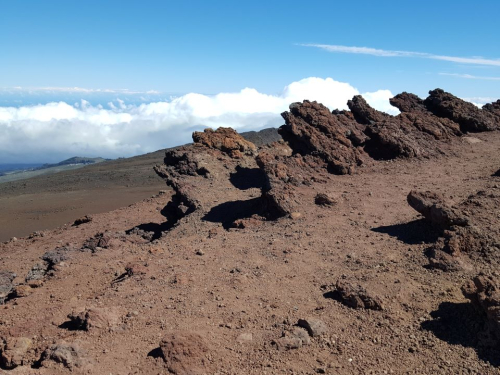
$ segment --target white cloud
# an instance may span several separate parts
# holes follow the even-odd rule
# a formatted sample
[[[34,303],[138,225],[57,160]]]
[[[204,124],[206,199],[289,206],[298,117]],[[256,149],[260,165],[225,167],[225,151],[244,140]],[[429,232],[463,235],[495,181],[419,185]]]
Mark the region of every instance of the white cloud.
[[[427,53],[406,51],[398,51],[386,50],[364,47],[318,44],[299,44],[302,46],[319,48],[331,52],[338,53],[361,54],[385,57],[408,57],[429,59],[446,61],[465,64],[470,64],[490,66],[500,66],[500,59],[489,59],[481,57],[462,57],[439,55]]]
[[[73,105],[62,102],[54,102],[42,105],[15,107],[0,107],[0,161],[15,162],[39,160],[43,162],[78,155],[112,157],[135,155],[189,142],[192,131],[210,127],[230,126],[240,131],[253,130],[284,124],[280,113],[288,109],[290,103],[306,99],[319,101],[332,109],[347,109],[346,102],[360,91],[346,83],[336,81],[330,78],[325,79],[310,77],[286,86],[280,95],[267,95],[249,87],[234,93],[222,93],[212,96],[192,93],[175,98],[168,102],[156,102],[138,105],[128,105],[119,100],[109,104],[107,110],[100,106],[93,106],[84,100]],[[377,109],[396,115],[399,111],[388,103],[393,94],[386,89],[362,94],[370,104]]]

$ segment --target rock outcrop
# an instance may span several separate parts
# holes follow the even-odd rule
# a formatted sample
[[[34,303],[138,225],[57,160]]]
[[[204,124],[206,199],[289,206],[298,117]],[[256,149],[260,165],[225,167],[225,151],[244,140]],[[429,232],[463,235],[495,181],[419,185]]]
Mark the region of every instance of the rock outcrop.
[[[463,270],[472,268],[467,265],[467,259],[472,259],[477,263],[488,264],[488,267],[500,265],[500,258],[498,254],[500,247],[500,220],[491,220],[491,215],[500,205],[500,192],[495,187],[477,192],[458,204],[450,207],[444,203],[443,198],[432,192],[411,192],[408,197],[408,203],[430,221],[442,230],[442,235],[429,250],[430,266],[447,271]]]
[[[476,132],[489,131],[498,129],[495,116],[489,111],[484,111],[478,108],[473,104],[458,98],[451,94],[440,89],[436,89],[429,92],[429,97],[424,102],[425,107],[437,116],[450,119],[459,124],[462,132]]]
[[[249,196],[240,192],[245,189],[235,183],[235,176],[244,172],[250,175],[259,167],[263,182],[258,187],[262,192],[262,199],[253,203],[253,207],[230,217],[232,222],[258,214],[273,219],[293,214],[299,205],[297,189],[314,181],[325,180],[325,173],[341,175],[355,173],[360,167],[372,164],[374,159],[386,160],[401,157],[430,157],[445,153],[447,144],[464,132],[492,130],[497,128],[494,112],[498,106],[495,102],[483,110],[437,88],[424,100],[413,94],[403,92],[389,101],[402,112],[394,116],[375,110],[359,95],[347,102],[350,111],[330,110],[321,104],[307,100],[291,104],[288,111],[281,114],[286,123],[277,130],[284,141],[259,148],[228,127],[193,133],[193,144],[167,151],[163,165],[154,167],[156,171],[175,191],[172,201],[165,211],[172,225],[185,216],[197,211],[207,214],[207,219],[214,218],[214,203],[218,204],[221,211],[224,204],[229,207],[229,197],[242,201],[248,201]],[[443,228],[466,224],[461,222],[462,218],[440,206],[425,207],[426,202],[418,200],[431,197],[409,197],[410,204]],[[207,186],[220,185],[219,191],[211,190],[211,194],[207,195]]]
[[[490,113],[496,117],[497,121],[497,123],[500,122],[500,99],[495,102],[490,103],[485,105],[482,107],[483,111],[489,112]]]
[[[486,316],[491,327],[497,334],[500,340],[500,285],[497,280],[490,276],[479,275],[462,287],[462,291],[465,297],[468,298],[478,311]]]
[[[290,105],[290,111],[282,113],[285,123],[278,131],[283,138],[290,146],[295,154],[306,155],[312,155],[319,159],[320,164],[324,163],[328,171],[335,174],[351,174],[357,166],[361,165],[367,157],[363,150],[355,147],[349,138],[349,135],[358,133],[358,138],[362,137],[354,122],[343,114],[333,115],[329,109],[321,104],[306,100],[302,103],[294,103]]]

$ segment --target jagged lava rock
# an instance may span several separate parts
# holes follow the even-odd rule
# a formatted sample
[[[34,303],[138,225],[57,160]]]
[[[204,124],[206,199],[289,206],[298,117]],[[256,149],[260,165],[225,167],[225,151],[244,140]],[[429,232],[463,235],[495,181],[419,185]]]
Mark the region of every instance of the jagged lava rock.
[[[490,276],[479,275],[462,287],[462,291],[465,297],[469,299],[477,308],[485,314],[491,325],[496,332],[500,335],[500,289],[498,280]]]
[[[482,107],[483,111],[486,111],[492,114],[497,118],[497,122],[500,122],[500,99],[495,102],[490,103],[486,104]]]
[[[424,101],[425,107],[437,116],[451,119],[459,124],[463,132],[475,132],[490,131],[498,129],[497,121],[494,115],[489,111],[484,111],[478,108],[473,104],[460,99],[449,93],[441,89],[430,90],[428,97]]]
[[[348,121],[346,115],[343,122],[341,116],[332,114],[328,108],[321,104],[305,100],[301,103],[294,103],[290,105],[290,111],[282,113],[286,125],[279,127],[279,133],[290,146],[294,152],[303,155],[314,155],[326,162],[328,170],[335,174],[349,174],[353,172],[356,166],[360,166],[367,157],[362,149],[356,148],[348,137],[351,133],[360,133],[353,121]]]
[[[215,130],[208,128],[203,131],[205,132],[194,132],[192,137],[195,144],[201,144],[213,149],[216,149],[229,154],[234,158],[239,158],[243,155],[254,155],[258,148],[252,143],[248,141],[239,134],[233,128],[227,128],[221,127]]]
[[[13,281],[16,277],[16,274],[12,272],[6,271],[0,271],[0,305],[2,305],[8,297],[14,290],[15,284],[14,286]]]
[[[392,116],[374,109],[360,96],[355,96],[352,100],[348,101],[348,105],[357,121],[365,125],[364,132],[369,139],[365,142],[365,149],[372,158],[379,159],[392,159],[398,157],[427,157],[441,153],[440,146],[436,140],[447,139],[452,136],[461,134],[458,125],[447,119],[440,119],[428,111],[422,104],[422,100],[412,94],[402,93],[391,99],[391,104],[397,107],[401,107],[401,113],[397,116]]]

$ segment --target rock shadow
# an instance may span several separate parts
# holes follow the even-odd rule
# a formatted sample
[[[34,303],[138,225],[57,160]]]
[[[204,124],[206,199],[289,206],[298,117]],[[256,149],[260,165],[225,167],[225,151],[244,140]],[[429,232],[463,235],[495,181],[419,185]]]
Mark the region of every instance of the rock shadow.
[[[127,235],[133,234],[137,234],[150,241],[153,241],[158,239],[162,236],[163,232],[168,231],[174,227],[177,223],[184,215],[179,209],[179,203],[174,199],[168,203],[160,212],[167,220],[161,223],[155,223],[153,222],[140,224],[125,231]]]
[[[153,349],[146,355],[149,357],[151,357],[155,359],[160,358],[164,357],[163,356],[162,352],[160,347],[158,347]]]
[[[67,321],[59,325],[58,328],[64,329],[70,331],[84,331],[84,329],[74,321],[70,320]]]
[[[266,182],[266,177],[263,171],[259,168],[249,168],[238,166],[236,168],[236,172],[230,174],[230,181],[232,185],[241,190],[245,190],[253,188],[258,188],[262,189]]]
[[[263,211],[263,203],[261,197],[257,197],[249,200],[241,200],[225,202],[214,207],[201,219],[210,222],[222,223],[223,227],[226,229],[230,228],[235,220],[247,218],[251,217],[253,215],[260,215]]]
[[[442,234],[442,230],[433,226],[427,219],[418,219],[407,223],[376,227],[371,229],[374,232],[387,234],[407,244],[419,244],[424,243],[428,244],[435,243]]]
[[[486,327],[486,317],[478,312],[471,303],[460,303],[444,302],[439,305],[439,308],[430,314],[433,319],[421,323],[421,328],[431,332],[438,338],[452,345],[460,345],[474,348],[479,358],[487,362],[496,367],[500,366],[500,352],[488,337]]]

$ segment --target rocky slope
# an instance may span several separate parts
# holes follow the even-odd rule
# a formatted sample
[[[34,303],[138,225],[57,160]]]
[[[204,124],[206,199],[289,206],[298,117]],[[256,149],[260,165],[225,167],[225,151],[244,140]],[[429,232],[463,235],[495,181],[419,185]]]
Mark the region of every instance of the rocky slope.
[[[193,134],[193,144],[167,151],[163,162],[154,168],[171,188],[145,201],[114,211],[80,219],[73,224],[0,245],[0,297],[4,303],[0,308],[0,367],[12,373],[56,374],[60,373],[191,374],[270,374],[497,373],[500,365],[498,248],[500,180],[496,175],[500,163],[498,121],[488,105],[482,111],[443,91],[434,89],[425,101],[405,92],[390,100],[402,113],[393,117],[370,108],[361,96],[348,102],[350,111],[332,111],[316,102],[293,103],[283,117],[286,123],[278,130],[284,140],[258,147],[232,130],[223,128]]]

